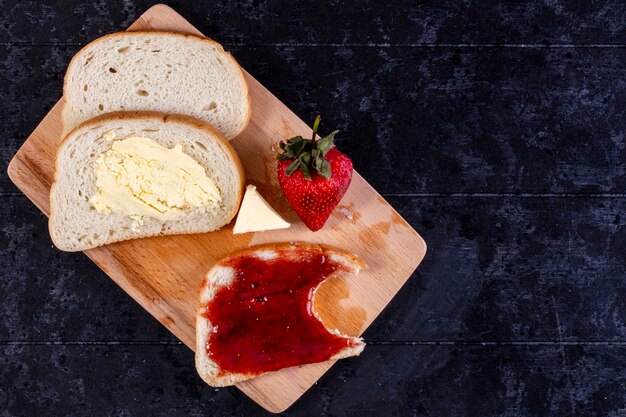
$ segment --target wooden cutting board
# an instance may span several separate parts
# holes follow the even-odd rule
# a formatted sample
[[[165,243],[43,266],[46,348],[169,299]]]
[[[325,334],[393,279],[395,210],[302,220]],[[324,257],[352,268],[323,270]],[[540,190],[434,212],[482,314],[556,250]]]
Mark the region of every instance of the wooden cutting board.
[[[356,278],[328,280],[319,290],[316,307],[328,327],[334,327],[347,334],[360,335],[389,302],[411,275],[425,255],[426,246],[423,240],[389,204],[356,172],[348,191],[322,231],[312,233],[300,222],[282,195],[275,175],[275,158],[277,142],[298,134],[310,136],[310,128],[265,88],[246,72],[251,97],[252,113],[250,124],[244,132],[232,141],[245,167],[247,182],[252,183],[285,218],[293,224],[290,229],[252,234],[232,235],[232,224],[214,233],[160,237],[123,242],[86,251],[87,255],[124,290],[191,349],[195,349],[195,316],[199,286],[206,271],[216,262],[234,250],[268,242],[301,241],[329,244],[351,251],[363,259],[369,267]],[[10,162],[8,172],[11,179],[39,209],[49,216],[49,192],[54,173],[54,160],[61,133],[61,99],[44,118]],[[291,405],[329,369],[334,361],[286,369],[237,384],[238,388],[267,410],[279,413]],[[129,30],[168,30],[200,34],[192,25],[168,6],[156,4],[130,26]]]

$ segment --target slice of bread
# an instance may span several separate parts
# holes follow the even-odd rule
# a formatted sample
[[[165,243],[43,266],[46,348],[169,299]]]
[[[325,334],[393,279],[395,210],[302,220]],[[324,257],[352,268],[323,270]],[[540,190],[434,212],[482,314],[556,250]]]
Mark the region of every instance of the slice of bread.
[[[197,370],[202,379],[209,385],[217,387],[230,385],[268,373],[264,372],[255,374],[245,373],[233,373],[222,369],[210,356],[208,352],[210,348],[212,336],[220,324],[211,322],[205,314],[211,303],[221,288],[229,286],[236,279],[235,270],[228,265],[229,261],[238,258],[255,257],[262,260],[284,259],[295,260],[302,260],[314,254],[322,254],[342,266],[328,277],[347,275],[356,275],[365,265],[358,257],[345,251],[327,246],[303,243],[279,243],[258,246],[243,250],[232,254],[215,265],[209,270],[203,282],[200,294],[200,305],[196,318],[196,348],[195,357]],[[350,342],[351,347],[346,347],[326,360],[335,360],[355,356],[360,354],[364,348],[365,344],[361,338],[343,335],[338,330],[325,328],[328,332],[336,335]],[[314,290],[311,299],[311,310],[316,318],[323,324],[321,318],[315,310],[315,294],[319,285]]]
[[[55,180],[51,188],[49,229],[52,240],[59,249],[67,251],[79,251],[123,240],[159,235],[197,233],[213,231],[230,222],[237,212],[243,192],[244,180],[243,168],[234,150],[227,140],[208,123],[184,115],[167,115],[155,112],[118,112],[97,117],[84,123],[65,137],[57,152]],[[111,212],[107,214],[96,211],[88,200],[97,193],[95,169],[98,156],[110,149],[112,142],[105,132],[114,132],[116,140],[132,135],[142,135],[169,149],[180,143],[183,151],[203,167],[208,177],[213,180],[221,192],[222,201],[215,207],[202,206],[189,208],[179,217],[166,221],[146,216],[142,220],[143,224],[137,228],[133,218],[126,214]]]
[[[207,38],[173,32],[145,31],[127,32],[106,35],[88,44],[77,53],[71,61],[65,76],[64,89],[65,104],[62,113],[64,135],[81,123],[98,115],[115,111],[149,110],[172,114],[186,114],[208,122],[229,139],[235,138],[246,126],[250,117],[250,106],[247,86],[242,70],[231,54],[225,52],[221,45]]]

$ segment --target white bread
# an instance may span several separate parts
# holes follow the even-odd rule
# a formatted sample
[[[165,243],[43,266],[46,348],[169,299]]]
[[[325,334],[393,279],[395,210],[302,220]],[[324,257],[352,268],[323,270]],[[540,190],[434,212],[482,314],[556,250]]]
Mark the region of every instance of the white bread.
[[[322,253],[343,266],[345,270],[338,269],[330,277],[349,274],[356,275],[365,265],[358,257],[345,251],[327,246],[302,243],[279,243],[258,246],[236,252],[214,265],[208,272],[203,282],[200,294],[200,305],[196,318],[196,350],[195,354],[196,368],[202,379],[208,384],[216,387],[227,386],[268,373],[254,374],[239,374],[222,371],[217,363],[212,360],[207,352],[207,348],[210,344],[213,331],[220,323],[213,323],[204,316],[207,307],[221,288],[230,284],[235,277],[233,268],[225,265],[229,260],[239,257],[256,257],[260,259],[297,259],[301,256],[312,253]],[[345,348],[333,356],[328,360],[335,360],[359,355],[366,345],[361,338],[343,335],[337,330],[326,330],[354,343],[354,346]],[[320,317],[313,308],[314,316],[323,323]],[[315,293],[319,286],[314,290],[312,302],[314,308]]]
[[[208,122],[229,139],[235,138],[246,126],[250,117],[250,106],[247,86],[242,70],[231,54],[225,52],[221,45],[207,38],[173,32],[145,31],[127,32],[110,34],[95,40],[80,50],[70,62],[65,78],[64,87],[65,104],[62,113],[64,135],[81,123],[98,115],[115,111],[149,110],[172,114],[186,114]]]
[[[208,124],[188,116],[170,115],[154,112],[118,112],[101,116],[84,123],[65,137],[57,152],[55,180],[51,188],[49,229],[52,240],[59,249],[67,251],[79,251],[123,240],[157,235],[199,233],[215,230],[230,222],[237,212],[242,197],[244,182],[243,168],[234,150],[225,138]],[[88,200],[96,193],[95,164],[98,156],[110,148],[111,142],[103,137],[103,133],[113,131],[119,139],[136,133],[169,148],[181,143],[183,152],[190,156],[204,168],[207,176],[213,180],[221,192],[222,202],[216,207],[192,207],[180,217],[173,220],[164,221],[149,217],[143,218],[143,225],[134,231],[132,226],[134,220],[125,214],[112,212],[107,214],[95,211]]]

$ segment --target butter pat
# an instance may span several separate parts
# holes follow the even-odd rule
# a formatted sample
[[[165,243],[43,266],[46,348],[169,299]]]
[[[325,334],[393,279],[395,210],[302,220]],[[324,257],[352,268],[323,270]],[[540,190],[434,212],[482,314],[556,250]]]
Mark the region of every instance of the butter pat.
[[[248,185],[245,193],[233,231],[234,235],[243,233],[282,229],[290,227],[290,223],[286,222],[267,202],[257,191],[255,185]]]
[[[133,230],[143,224],[143,216],[163,220],[175,219],[189,209],[197,207],[215,207],[222,201],[220,191],[216,185],[207,175],[203,167],[191,157],[183,152],[180,143],[170,150],[147,137],[139,136],[130,136],[113,142],[110,149],[97,157],[95,168],[97,193],[90,198],[90,202],[94,209],[103,213],[123,213],[133,218]],[[106,132],[102,137],[108,141],[115,139],[114,133]]]

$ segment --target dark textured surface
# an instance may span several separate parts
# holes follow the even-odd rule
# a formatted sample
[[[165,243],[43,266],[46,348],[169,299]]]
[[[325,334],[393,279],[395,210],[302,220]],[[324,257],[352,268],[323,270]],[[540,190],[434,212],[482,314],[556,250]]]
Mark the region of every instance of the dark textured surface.
[[[171,2],[176,9],[206,34],[227,45],[241,64],[306,121],[322,111],[326,128],[342,128],[338,141],[358,169],[426,239],[430,250],[422,266],[365,334],[369,345],[361,357],[342,361],[285,414],[292,416],[547,416],[626,416],[626,25],[626,7],[621,1],[529,1],[525,2],[439,1],[400,4],[337,2],[294,5],[285,1],[221,2]],[[0,179],[0,415],[239,416],[265,413],[236,389],[215,389],[205,386],[195,374],[192,353],[81,254],[64,254],[52,248],[44,216],[1,174]],[[9,0],[0,3],[0,115],[4,138],[0,147],[2,172],[19,146],[60,96],[65,65],[82,44],[102,34],[122,29],[139,16],[151,2],[105,1],[82,3],[72,0],[45,3]]]

